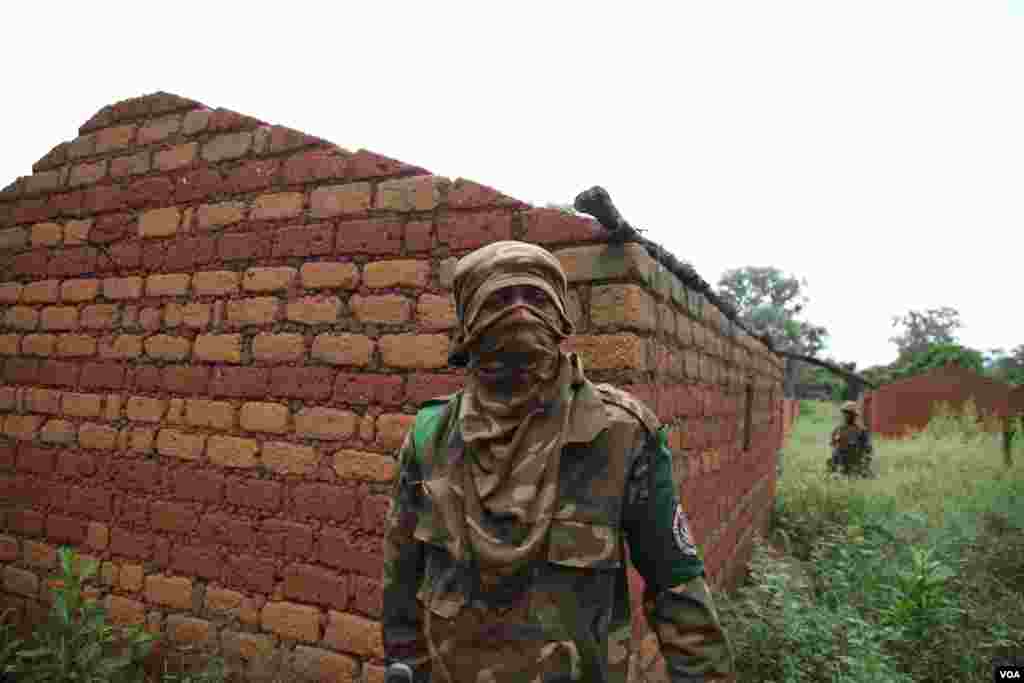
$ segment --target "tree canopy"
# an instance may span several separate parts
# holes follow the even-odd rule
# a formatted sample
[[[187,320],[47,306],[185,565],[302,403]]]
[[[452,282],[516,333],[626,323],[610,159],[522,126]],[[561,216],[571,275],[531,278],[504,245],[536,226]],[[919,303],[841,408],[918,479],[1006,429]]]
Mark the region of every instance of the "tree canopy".
[[[932,347],[957,343],[957,332],[963,325],[958,311],[950,306],[919,311],[911,310],[901,316],[894,316],[892,320],[893,327],[901,328],[900,333],[888,339],[897,345],[899,355],[897,363],[902,366],[909,362],[911,358],[925,352]]]
[[[776,348],[815,356],[824,348],[828,335],[827,329],[799,318],[808,300],[805,291],[807,281],[784,273],[776,267],[747,266],[726,271],[719,280],[716,293],[724,301],[732,305],[736,309],[738,317],[756,333],[768,335]]]

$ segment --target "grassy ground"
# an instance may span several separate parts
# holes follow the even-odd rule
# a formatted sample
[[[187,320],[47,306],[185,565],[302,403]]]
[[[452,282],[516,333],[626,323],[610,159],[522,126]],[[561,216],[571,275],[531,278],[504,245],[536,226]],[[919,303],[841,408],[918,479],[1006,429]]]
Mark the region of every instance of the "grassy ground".
[[[742,682],[858,682],[917,681],[937,683],[991,680],[991,659],[1024,653],[1024,448],[1017,446],[1014,466],[1005,467],[999,437],[979,433],[971,421],[948,416],[935,419],[927,431],[911,439],[875,442],[876,479],[851,481],[827,475],[828,435],[840,418],[830,403],[806,403],[785,450],[771,538],[756,549],[749,584],[732,596],[720,596],[722,617],[732,639]]]

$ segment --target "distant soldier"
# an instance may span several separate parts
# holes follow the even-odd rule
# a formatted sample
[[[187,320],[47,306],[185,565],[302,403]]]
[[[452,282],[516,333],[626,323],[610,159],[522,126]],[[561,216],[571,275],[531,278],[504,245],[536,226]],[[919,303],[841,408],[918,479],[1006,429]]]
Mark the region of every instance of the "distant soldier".
[[[858,423],[859,409],[856,402],[848,401],[841,408],[844,418],[844,423],[836,428],[831,435],[832,456],[829,462],[830,472],[839,472],[847,476],[871,477],[872,473],[871,464],[873,450],[869,432]]]

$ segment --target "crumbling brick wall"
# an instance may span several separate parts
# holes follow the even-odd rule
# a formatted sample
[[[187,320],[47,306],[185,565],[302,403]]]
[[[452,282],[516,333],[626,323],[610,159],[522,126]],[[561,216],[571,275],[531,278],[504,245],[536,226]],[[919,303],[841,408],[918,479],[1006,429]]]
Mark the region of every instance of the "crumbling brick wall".
[[[454,312],[449,290],[457,257],[494,240],[516,238],[544,245],[557,254],[572,281],[571,308],[580,334],[572,341],[595,379],[618,384],[649,401],[671,429],[679,482],[713,581],[725,586],[740,574],[749,554],[751,533],[766,528],[774,490],[774,462],[784,429],[780,360],[662,268],[639,245],[608,245],[594,222],[553,210],[535,209],[473,182],[440,178],[416,167],[364,151],[350,153],[309,135],[160,93],[103,108],[71,142],[61,143],[0,195],[0,605],[31,621],[44,612],[56,548],[65,543],[103,562],[99,593],[118,623],[145,623],[175,642],[209,646],[250,677],[324,675],[336,680],[381,680],[381,534],[396,450],[420,401],[456,390],[462,377],[445,366]],[[645,669],[658,659],[640,620]]]

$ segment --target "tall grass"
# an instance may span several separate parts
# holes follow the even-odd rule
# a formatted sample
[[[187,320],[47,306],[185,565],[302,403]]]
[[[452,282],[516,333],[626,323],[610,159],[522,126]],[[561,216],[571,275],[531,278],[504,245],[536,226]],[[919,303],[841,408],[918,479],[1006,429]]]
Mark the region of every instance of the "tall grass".
[[[969,408],[961,415],[941,410],[923,433],[902,440],[875,440],[875,479],[847,479],[827,473],[828,435],[840,418],[833,404],[806,402],[785,450],[782,477],[778,485],[772,537],[757,546],[748,584],[732,596],[723,596],[723,619],[734,642],[742,681],[789,682],[927,681],[936,683],[991,680],[991,659],[1024,651],[1024,466],[1004,464],[1000,435],[985,432]]]

